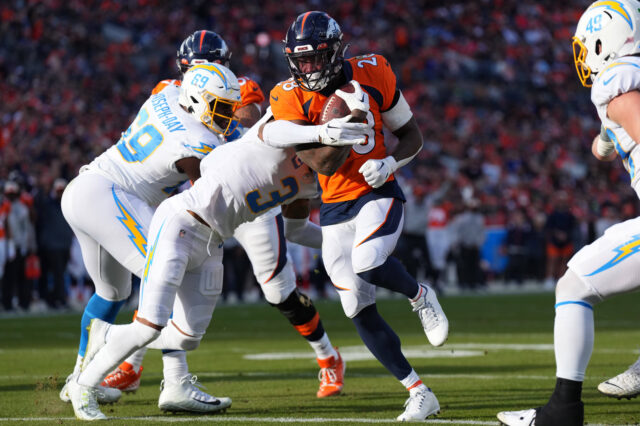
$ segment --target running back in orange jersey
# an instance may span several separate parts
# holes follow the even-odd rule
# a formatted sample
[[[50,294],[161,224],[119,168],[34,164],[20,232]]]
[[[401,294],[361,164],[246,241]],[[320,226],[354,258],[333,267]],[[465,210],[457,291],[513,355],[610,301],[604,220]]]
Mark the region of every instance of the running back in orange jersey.
[[[332,176],[318,175],[318,179],[322,189],[322,202],[333,203],[356,199],[373,190],[358,171],[363,163],[369,159],[382,159],[387,156],[382,129],[383,125],[381,113],[390,109],[396,101],[396,77],[386,59],[382,55],[370,54],[344,60],[343,71],[347,81],[357,80],[368,97],[370,109],[367,115],[367,121],[375,124],[367,136],[367,143],[363,145],[354,145],[347,159]],[[275,120],[302,120],[311,124],[318,124],[320,114],[327,96],[321,93],[302,90],[292,79],[277,84],[270,94],[270,103]],[[394,180],[393,174],[388,181]]]
[[[242,102],[241,107],[254,103],[260,105],[265,99],[264,94],[257,83],[253,80],[247,77],[239,77],[238,81],[240,85]],[[152,96],[160,92],[169,85],[180,86],[182,81],[174,79],[167,79],[159,82],[152,91]]]

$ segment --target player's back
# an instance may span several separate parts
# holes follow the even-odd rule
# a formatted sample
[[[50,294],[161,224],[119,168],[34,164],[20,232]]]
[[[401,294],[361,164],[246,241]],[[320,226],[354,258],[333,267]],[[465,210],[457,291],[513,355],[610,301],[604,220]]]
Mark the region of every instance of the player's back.
[[[373,190],[365,181],[363,175],[358,172],[362,164],[369,159],[381,159],[387,156],[384,140],[382,114],[392,106],[396,92],[396,77],[385,58],[379,55],[370,54],[345,60],[343,66],[345,81],[355,80],[359,82],[369,100],[370,110],[367,115],[367,122],[373,122],[373,128],[367,135],[367,143],[363,145],[354,145],[348,157],[339,169],[332,176],[318,175],[318,180],[322,188],[322,199],[324,203],[332,203],[353,200]],[[293,120],[303,120],[317,125],[326,97],[323,93],[303,91],[293,80],[289,79],[278,84],[271,92],[270,102],[276,119]]]
[[[640,57],[628,56],[614,61],[609,66],[599,73],[592,86],[591,97],[592,101],[596,107],[599,117],[607,130],[608,135],[614,143],[616,150],[621,157],[624,165],[630,175],[632,187],[640,197],[640,174],[637,169],[640,165],[640,151],[637,144],[626,131],[623,127],[609,119],[607,112],[607,108],[610,101],[621,94],[640,89]]]
[[[262,121],[261,119],[247,134],[237,141],[223,145],[217,148],[201,162],[201,177],[190,190],[177,195],[184,207],[197,213],[226,239],[232,236],[233,232],[238,225],[250,221],[269,210],[282,204],[286,204],[298,198],[314,198],[317,194],[317,187],[313,172],[295,155],[295,150],[291,148],[283,150],[270,147],[260,141],[257,136],[257,129]]]
[[[151,205],[157,205],[169,195],[188,178],[186,174],[180,172],[174,163],[182,158],[191,157],[202,158],[216,146],[221,143],[219,137],[210,131],[181,107],[178,103],[179,88],[171,85],[151,97],[145,102],[131,125],[122,135],[121,139],[91,163],[88,167],[106,176],[124,189],[137,195]]]

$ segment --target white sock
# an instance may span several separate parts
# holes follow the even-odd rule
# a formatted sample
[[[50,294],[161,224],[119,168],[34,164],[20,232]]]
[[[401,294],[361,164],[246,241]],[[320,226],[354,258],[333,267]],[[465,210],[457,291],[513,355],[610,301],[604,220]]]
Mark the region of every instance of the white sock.
[[[337,357],[338,355],[331,343],[326,332],[325,332],[319,340],[313,341],[308,342],[315,352],[318,359],[324,359],[332,357]]]
[[[124,325],[111,325],[106,336],[106,344],[98,352],[93,359],[81,374],[78,379],[78,383],[82,385],[95,387],[99,385],[107,374],[120,364],[123,360],[133,352],[143,346],[156,337],[160,332],[137,321]]]
[[[142,364],[144,357],[148,348],[144,347],[136,351],[128,357],[125,361],[128,363],[133,366],[134,371],[137,373],[139,369]]]
[[[409,390],[410,394],[412,395],[422,389],[426,387],[421,380],[417,373],[412,369],[410,374],[408,376],[401,380],[402,385]]]
[[[166,353],[162,355],[163,365],[163,373],[165,382],[179,383],[181,378],[188,374],[189,374],[185,351],[171,351],[173,352]]]
[[[81,368],[83,359],[83,357],[79,355],[77,355],[76,363],[74,367],[73,374],[77,374],[80,373]]]
[[[554,327],[554,346],[557,370],[556,376],[561,378],[583,382],[585,373],[593,349],[594,337],[593,309],[584,302],[566,302],[557,306]]]

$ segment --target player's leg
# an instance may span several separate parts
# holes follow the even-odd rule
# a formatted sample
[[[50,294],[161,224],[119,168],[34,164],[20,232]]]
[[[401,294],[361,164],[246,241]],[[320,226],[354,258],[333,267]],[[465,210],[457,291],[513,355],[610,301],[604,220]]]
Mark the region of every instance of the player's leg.
[[[355,218],[355,231],[352,250],[352,266],[355,273],[366,282],[403,294],[408,297],[413,308],[418,314],[429,341],[435,346],[443,345],[448,336],[448,321],[438,302],[435,291],[426,284],[420,284],[408,273],[404,267],[395,257],[391,256],[402,230],[404,209],[401,201],[393,198],[385,198],[370,201],[363,206]]]
[[[315,352],[319,366],[322,370],[320,375],[321,383],[316,396],[323,397],[340,394],[343,386],[344,363],[337,350],[333,347],[320,319],[319,315],[311,299],[297,289],[294,270],[288,254],[284,233],[282,217],[277,210],[272,213],[268,213],[251,222],[243,224],[235,230],[234,236],[245,250],[251,262],[254,273],[268,303],[277,308],[303,338],[307,340]]]
[[[556,386],[548,402],[543,407],[519,412],[500,412],[498,418],[504,423],[510,425],[524,424],[523,421],[535,419],[535,425],[559,424],[574,425],[583,424],[584,410],[581,398],[582,385],[589,360],[592,352],[594,338],[593,305],[614,295],[632,291],[640,287],[640,281],[636,274],[640,261],[632,256],[633,250],[624,251],[624,245],[635,245],[637,229],[640,224],[640,219],[633,219],[609,228],[604,235],[593,243],[582,248],[569,262],[567,271],[559,281],[556,287],[556,315],[554,325],[554,346],[557,370]]]
[[[85,308],[81,321],[81,335],[74,373],[78,373],[85,352],[88,339],[87,327],[93,318],[98,318],[108,322],[113,322],[117,314],[129,295],[131,287],[131,270],[140,269],[144,263],[145,237],[152,212],[144,202],[129,194],[118,189],[108,180],[101,176],[89,173],[82,173],[70,183],[63,194],[62,203],[63,213],[77,237],[87,271],[94,283],[96,290]],[[66,389],[60,394],[63,400],[68,401]]]
[[[164,368],[158,407],[165,411],[182,411],[204,413],[219,411],[231,406],[230,398],[217,398],[202,391],[198,386],[197,377],[189,373],[183,351],[196,350],[207,329],[217,301],[222,291],[223,268],[222,263],[222,249],[216,246],[220,243],[215,241],[215,247],[210,248],[211,256],[205,259],[200,265],[186,272],[174,304],[172,317],[160,337],[148,347],[164,349],[163,361]],[[206,253],[206,241],[202,241],[202,252]],[[197,264],[193,258],[191,264]],[[173,354],[178,356],[167,357]]]
[[[337,224],[322,227],[323,239],[322,249],[324,265],[330,278],[340,297],[344,312],[353,322],[363,342],[380,363],[392,373],[404,387],[408,389],[410,396],[405,413],[401,414],[400,420],[407,420],[411,419],[422,420],[438,411],[439,407],[436,397],[422,382],[401,351],[400,339],[379,314],[375,304],[376,287],[361,278],[353,271],[351,253],[356,226],[354,219]],[[409,412],[410,416],[404,417]]]

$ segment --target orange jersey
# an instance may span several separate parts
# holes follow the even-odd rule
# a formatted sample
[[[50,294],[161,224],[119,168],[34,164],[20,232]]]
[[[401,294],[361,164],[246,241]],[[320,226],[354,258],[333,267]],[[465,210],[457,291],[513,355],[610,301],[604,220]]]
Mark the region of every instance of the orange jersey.
[[[242,103],[240,107],[255,103],[260,104],[265,100],[265,96],[257,83],[248,77],[239,77],[238,81],[240,85]],[[168,80],[163,80],[156,85],[152,91],[152,96],[160,92],[169,85],[180,86],[182,81],[173,79],[166,79]]]
[[[358,172],[363,163],[370,159],[382,159],[387,156],[382,129],[383,125],[381,113],[388,110],[394,105],[396,93],[396,77],[386,59],[380,55],[372,54],[351,58],[344,61],[343,70],[347,81],[357,80],[369,98],[370,110],[366,121],[375,123],[367,138],[367,143],[363,145],[355,145],[343,165],[332,176],[317,175],[322,191],[322,203],[333,203],[354,200],[372,191],[371,187],[366,182],[362,174]],[[303,91],[293,80],[289,79],[276,85],[270,94],[270,103],[275,119],[290,120],[302,120],[314,124],[318,123],[321,111],[327,96],[317,92]],[[388,181],[394,180],[393,174]]]

